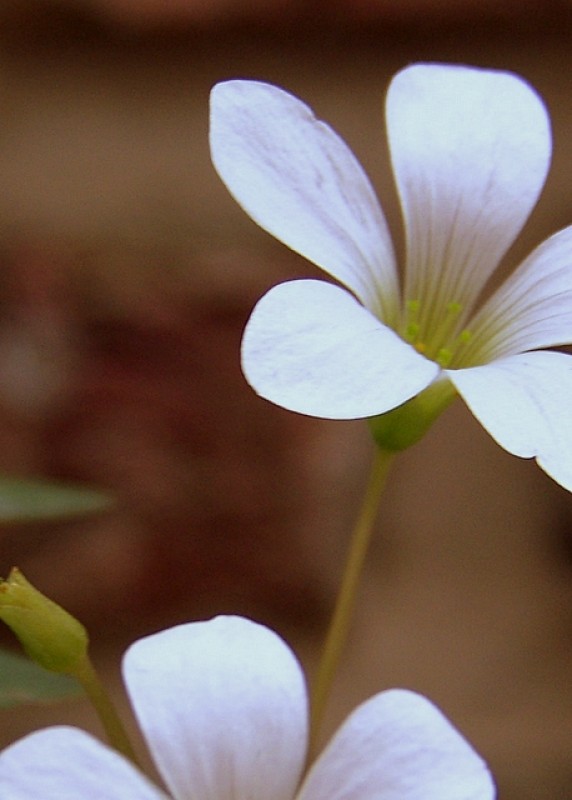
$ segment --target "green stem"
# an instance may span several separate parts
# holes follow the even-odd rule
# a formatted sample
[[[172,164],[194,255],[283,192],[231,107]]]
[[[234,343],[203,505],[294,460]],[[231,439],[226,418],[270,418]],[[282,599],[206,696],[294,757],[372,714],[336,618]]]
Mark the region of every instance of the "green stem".
[[[115,749],[137,766],[138,762],[122,722],[109,695],[105,689],[88,655],[83,658],[74,669],[73,675],[81,684],[97,714],[101,722],[110,743]]]
[[[318,734],[332,682],[346,641],[357,592],[359,581],[377,513],[380,498],[394,453],[377,447],[376,454],[361,509],[351,537],[349,551],[340,587],[311,694],[310,735],[310,755],[315,754]]]

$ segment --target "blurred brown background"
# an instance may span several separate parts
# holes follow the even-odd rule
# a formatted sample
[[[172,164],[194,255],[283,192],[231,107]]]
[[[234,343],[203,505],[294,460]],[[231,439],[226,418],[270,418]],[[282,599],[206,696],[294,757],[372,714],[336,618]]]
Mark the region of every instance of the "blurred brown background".
[[[209,90],[217,80],[246,76],[275,82],[305,99],[346,138],[373,178],[399,238],[399,219],[387,164],[383,127],[383,96],[392,73],[412,61],[433,60],[512,69],[526,77],[546,99],[554,125],[554,165],[544,194],[525,232],[507,259],[507,268],[548,234],[572,222],[572,73],[570,66],[572,7],[568,2],[489,0],[342,0],[311,3],[285,0],[5,0],[0,11],[0,469],[8,473],[85,481],[115,491],[119,502],[113,512],[85,521],[7,528],[0,533],[0,575],[17,563],[36,584],[82,618],[92,629],[95,655],[120,690],[114,662],[132,638],[176,622],[228,612],[246,613],[277,627],[298,649],[309,671],[313,669],[371,452],[365,424],[315,421],[292,415],[255,398],[240,376],[238,354],[242,327],[256,298],[278,280],[315,271],[253,226],[228,195],[210,165],[207,144]],[[428,693],[459,725],[492,765],[503,800],[570,800],[572,796],[572,500],[534,466],[501,452],[459,404],[446,413],[422,443],[400,458],[388,486],[353,634],[327,722],[331,730],[355,703],[386,686],[407,686]],[[2,744],[39,725],[70,720],[98,731],[89,710],[80,702],[0,714]]]

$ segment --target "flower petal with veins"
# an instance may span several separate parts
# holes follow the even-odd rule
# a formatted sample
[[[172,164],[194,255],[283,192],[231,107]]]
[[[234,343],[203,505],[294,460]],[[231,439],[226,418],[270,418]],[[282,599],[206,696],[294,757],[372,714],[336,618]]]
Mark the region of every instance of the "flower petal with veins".
[[[181,625],[140,640],[127,649],[124,659],[124,678],[132,704],[156,765],[175,800],[267,800],[269,793],[274,800],[292,800],[305,761],[307,732],[307,704],[305,682],[299,663],[287,645],[269,629],[238,617],[218,617],[210,622]]]
[[[169,800],[164,794],[119,754],[79,729],[64,726],[44,729],[30,734],[4,750],[0,755],[0,797],[4,800]]]
[[[438,365],[422,356],[360,304],[344,289],[319,280],[297,280],[278,285],[268,292],[255,307],[245,330],[242,347],[243,369],[250,383],[258,394],[291,410],[310,415],[334,419],[367,417],[384,412],[408,400],[428,386],[440,371]]]
[[[509,73],[456,66],[417,64],[404,69],[393,78],[387,94],[386,116],[391,158],[401,201],[407,246],[405,298],[419,300],[427,314],[438,316],[448,302],[456,302],[469,312],[488,278],[518,234],[534,206],[545,181],[551,154],[551,137],[548,117],[543,103],[524,81]]]
[[[535,457],[540,467],[567,490],[572,491],[572,457],[569,449],[572,438],[572,356],[558,352],[538,351],[509,356],[479,367],[448,371],[449,377],[475,416],[502,448],[515,455],[526,458]]]
[[[488,768],[437,708],[424,697],[406,690],[389,690],[375,696],[358,707],[343,724],[323,753],[314,764],[303,785],[297,800],[454,800],[492,800],[496,794]]]
[[[472,338],[469,349],[480,359],[482,350],[488,356],[487,360],[530,350],[557,346],[572,342],[572,226],[555,234],[537,247],[504,283],[497,290],[471,321]]]
[[[382,211],[367,176],[349,148],[329,126],[315,118],[311,110],[301,101],[275,86],[253,81],[229,81],[216,85],[212,92],[210,139],[213,162],[235,199],[258,224],[288,246],[322,268],[354,292],[369,309],[380,314],[387,324],[396,324],[399,310],[397,279],[393,246]]]

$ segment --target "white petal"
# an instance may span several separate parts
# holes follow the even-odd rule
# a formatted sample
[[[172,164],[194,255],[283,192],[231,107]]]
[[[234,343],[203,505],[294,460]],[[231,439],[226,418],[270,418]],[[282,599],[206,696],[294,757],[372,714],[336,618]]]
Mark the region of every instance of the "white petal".
[[[565,488],[572,491],[572,357],[567,354],[541,351],[510,356],[480,367],[448,371],[448,375],[475,416],[498,443],[511,454],[526,458],[535,457],[540,467]]]
[[[138,641],[128,649],[124,659],[124,677],[135,712],[159,771],[176,800],[288,800],[292,799],[304,762],[307,738],[307,704],[304,678],[295,656],[279,637],[266,628],[239,617],[218,617],[211,621],[178,626]]]
[[[472,339],[464,358],[483,361],[525,351],[572,343],[572,226],[554,235],[538,247],[504,283],[483,307],[470,324]]]
[[[74,728],[54,727],[35,732],[16,742],[0,754],[0,797],[4,800],[101,800],[167,800],[165,796],[127,761],[115,752],[84,732]]]
[[[522,227],[534,205],[545,180],[551,153],[551,141],[548,116],[540,98],[522,79],[508,73],[439,65],[415,65],[400,72],[391,83],[387,99],[387,122],[392,160],[402,204],[407,237],[406,301],[416,300],[421,303],[420,316],[428,327],[436,325],[445,313],[447,303],[460,303],[466,315],[489,276]]]
[[[492,800],[495,795],[492,779],[483,761],[435,706],[422,696],[403,690],[390,690],[376,696],[359,707],[346,721],[308,775],[297,800],[427,800]]]
[[[308,107],[295,97],[272,85],[251,81],[229,81],[216,85],[211,94],[211,149],[214,166],[230,191],[247,213],[262,227],[291,248],[321,267],[348,287],[375,313],[380,314],[388,324],[396,323],[397,305],[397,281],[392,244],[384,218],[369,180],[350,150],[334,131],[316,118]]]
[[[362,306],[344,289],[322,281],[299,280],[280,284],[269,291],[257,304],[245,329],[242,347],[242,365],[247,379],[258,394],[287,409],[314,416],[335,419],[351,419],[381,414],[400,405],[429,385],[439,372],[439,366],[420,355]]]

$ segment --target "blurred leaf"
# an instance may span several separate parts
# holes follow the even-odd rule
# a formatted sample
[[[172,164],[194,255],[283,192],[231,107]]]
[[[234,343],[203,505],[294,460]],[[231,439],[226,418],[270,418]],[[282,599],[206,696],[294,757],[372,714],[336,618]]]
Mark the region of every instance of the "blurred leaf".
[[[26,703],[52,702],[81,694],[81,687],[75,680],[70,677],[49,672],[45,670],[23,657],[15,655],[4,650],[0,650],[0,708],[7,708]]]
[[[0,523],[13,523],[60,519],[91,514],[106,510],[114,503],[110,494],[89,488],[49,482],[41,480],[23,479],[0,476]]]

